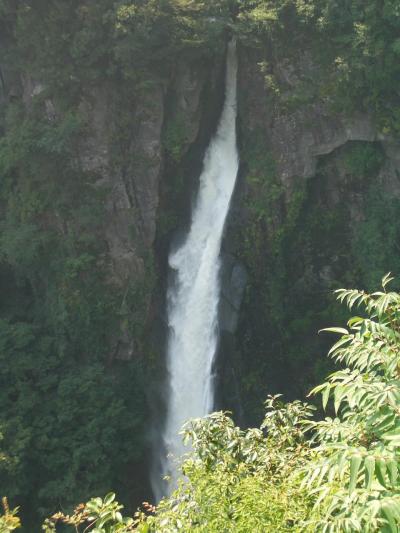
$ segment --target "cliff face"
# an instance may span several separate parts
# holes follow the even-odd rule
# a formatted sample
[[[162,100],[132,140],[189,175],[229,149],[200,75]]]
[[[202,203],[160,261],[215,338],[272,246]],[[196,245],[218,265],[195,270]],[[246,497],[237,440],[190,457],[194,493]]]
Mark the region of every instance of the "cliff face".
[[[203,150],[205,140],[211,134],[215,119],[209,115],[219,108],[221,97],[221,61],[179,62],[166,79],[155,80],[144,90],[136,92],[133,86],[129,95],[127,87],[120,89],[107,83],[92,90],[78,103],[79,115],[85,126],[84,134],[79,136],[73,162],[84,175],[95,176],[94,187],[103,193],[103,211],[101,223],[95,235],[105,246],[105,260],[108,265],[108,282],[120,290],[124,299],[130,285],[145,287],[140,304],[141,335],[149,320],[155,269],[164,268],[155,264],[154,253],[157,230],[164,236],[163,211],[175,211],[174,216],[183,223],[183,208],[180,214],[175,201],[190,203],[196,172],[192,169],[192,176],[181,176],[187,183],[177,183],[175,173],[180,173],[189,149]],[[5,95],[3,105],[11,98],[21,99],[28,111],[45,91],[45,85],[22,72],[20,79],[14,80]],[[131,328],[122,326],[120,334],[115,337],[112,357],[129,359],[138,355],[138,343]],[[46,121],[52,123],[62,116],[55,102],[46,97],[41,107]],[[157,228],[158,217],[161,227]]]
[[[287,58],[271,57],[258,51],[243,49],[241,57],[240,91],[242,96],[241,103],[241,122],[247,135],[259,134],[262,149],[272,154],[276,175],[288,193],[296,187],[295,182],[306,179],[316,174],[319,157],[331,153],[350,141],[381,142],[384,149],[389,166],[382,175],[385,184],[398,169],[398,142],[381,133],[373,122],[372,116],[365,113],[347,114],[332,108],[328,99],[324,100],[310,95],[305,95],[303,102],[297,97],[304,79],[312,84],[313,76],[318,84],[318,73],[312,63],[312,58],[306,50],[298,62],[290,64]],[[277,86],[283,87],[278,97],[274,92],[270,79],[272,75]],[[262,71],[262,62],[269,61],[268,72]]]
[[[311,251],[303,270],[299,269],[294,282],[287,256],[277,258],[277,247],[282,247],[288,233],[304,226],[304,211],[311,200],[327,213],[342,210],[343,226],[347,238],[353,239],[358,225],[365,221],[371,179],[379,184],[381,192],[396,198],[400,192],[398,176],[400,169],[399,144],[376,127],[372,117],[365,113],[346,113],[332,106],[328,98],[315,97],[310,88],[321,76],[309,49],[296,57],[284,56],[272,46],[267,48],[240,46],[239,93],[239,127],[242,167],[224,248],[228,252],[223,283],[222,330],[234,338],[244,286],[248,286],[247,297],[260,288],[259,304],[269,310],[262,320],[271,322],[271,315],[282,305],[275,302],[276,298],[284,300],[282,272],[286,272],[295,287],[301,286],[301,297],[308,298],[316,290],[326,292],[346,278],[349,271],[335,259],[334,244],[325,264],[316,264]],[[155,316],[162,316],[166,253],[174,230],[183,228],[188,219],[190,201],[194,193],[204,148],[214,128],[222,98],[223,60],[221,56],[214,60],[186,61],[182,59],[163,77],[152,81],[144,90],[130,89],[128,83],[118,88],[109,83],[94,88],[79,102],[79,113],[86,127],[76,150],[76,163],[84,173],[95,177],[94,187],[103,192],[103,213],[100,225],[96,230],[97,238],[104,243],[108,282],[121,292],[119,304],[123,317],[113,337],[110,358],[130,359],[146,350],[142,338],[150,333]],[[250,301],[243,311],[237,339],[238,361],[237,375],[245,374],[249,356],[256,361],[261,355],[243,353],[242,340],[249,335],[257,341],[249,343],[256,352],[263,347],[271,333],[267,331],[259,337],[244,324],[252,314]],[[12,98],[20,92],[25,106],[29,109],[46,89],[41,82],[22,73],[20,90],[16,82],[4,84]],[[372,171],[373,179],[367,175],[370,169],[348,169],[351,149],[362,150],[376,151],[377,162]],[[46,98],[42,106],[48,122],[55,121],[60,113],[55,102]],[[285,321],[285,312],[279,311],[280,328]],[[125,303],[131,290],[134,298],[130,304]],[[362,275],[353,274],[354,282]],[[282,264],[277,275],[277,261]],[[238,385],[232,383],[227,390]]]
[[[14,482],[21,477],[10,468],[5,475],[8,495],[15,496],[28,513],[43,505],[50,509],[61,493],[74,500],[121,485],[125,498],[138,503],[149,497],[150,488],[134,479],[147,477],[150,398],[158,385],[156,376],[163,373],[164,344],[162,340],[167,252],[173,234],[187,223],[203,152],[217,120],[223,92],[224,47],[215,58],[200,56],[187,60],[179,58],[162,73],[146,73],[139,82],[121,75],[100,77],[94,82],[83,82],[68,74],[60,86],[54,85],[49,73],[10,64],[8,54],[1,50],[2,79],[0,105],[0,214],[1,222],[0,283],[3,294],[0,316],[1,337],[11,350],[2,349],[1,399],[6,417],[0,423],[17,429],[6,441],[6,455],[17,454],[22,473],[34,464],[39,472],[46,470],[40,496],[32,483]],[[78,450],[72,473],[67,463],[60,469],[59,437],[66,446]],[[98,471],[91,461],[101,461],[105,453],[107,466]],[[27,427],[29,438],[23,448],[16,446]],[[33,404],[38,406],[33,423],[30,409]],[[90,457],[78,451],[87,449],[85,442],[90,444]],[[8,51],[17,55],[15,42],[10,44]],[[67,84],[79,84],[76,93]],[[48,421],[45,430],[40,424],[44,417]]]
[[[6,470],[6,492],[33,516],[39,508],[54,511],[62,500],[67,505],[121,485],[127,501],[147,499],[146,489],[131,481],[146,462],[149,407],[164,381],[165,307],[168,249],[187,227],[204,153],[217,122],[223,98],[224,54],[229,34],[237,35],[239,54],[239,136],[241,168],[223,244],[222,301],[220,309],[221,351],[218,361],[218,408],[232,408],[247,423],[257,423],[266,394],[285,392],[286,398],[303,397],[312,385],[327,375],[326,342],[317,329],[345,321],[331,291],[342,286],[376,289],[385,272],[399,273],[400,203],[398,9],[394,4],[383,8],[369,1],[350,11],[333,2],[257,2],[168,0],[143,2],[79,1],[20,2],[1,0],[0,11],[0,339],[4,339],[0,352],[0,403],[4,406],[0,420],[0,434],[6,426],[5,453],[13,459]],[[73,469],[63,448],[76,450]]]
[[[328,370],[322,358],[326,350],[326,343],[317,337],[318,329],[343,318],[335,307],[332,290],[347,284],[371,288],[378,285],[385,272],[397,268],[396,240],[400,230],[393,220],[399,205],[400,189],[399,142],[376,125],[372,113],[343,110],[315,88],[323,77],[311,49],[304,49],[292,55],[282,52],[279,43],[272,42],[267,49],[241,47],[239,86],[239,123],[241,142],[242,173],[225,245],[243,262],[249,272],[249,281],[236,340],[236,349],[232,349],[235,374],[242,376],[240,389],[248,413],[255,414],[257,397],[283,391],[288,397],[301,395]],[[238,386],[227,382],[228,398]],[[391,224],[390,238],[384,224]],[[225,368],[225,381],[230,369],[228,364]]]
[[[285,349],[278,339],[282,334],[272,334],[268,327],[257,333],[248,322],[275,323],[274,329],[294,320],[296,312],[289,319],[285,310],[285,291],[300,290],[300,300],[312,298],[316,291],[325,293],[347,279],[366,281],[356,267],[349,279],[349,268],[339,260],[341,243],[336,251],[334,243],[322,262],[315,234],[303,235],[309,248],[298,250],[293,240],[295,233],[303,234],[305,210],[315,209],[342,217],[340,230],[344,232],[346,242],[357,242],[358,228],[368,221],[369,198],[372,184],[379,184],[380,193],[396,198],[400,195],[399,179],[400,165],[399,144],[375,125],[373,117],[367,113],[341,111],[326,97],[316,96],[313,87],[322,77],[311,49],[296,55],[283,54],[273,42],[267,47],[240,46],[239,93],[239,127],[242,167],[224,247],[227,253],[224,271],[221,325],[238,366],[234,375],[246,375],[249,359],[258,361],[272,336],[280,345],[266,349],[279,352]],[[87,90],[78,103],[78,111],[84,126],[74,151],[75,164],[82,174],[93,178],[92,186],[102,194],[102,216],[95,230],[96,239],[103,245],[101,260],[106,266],[107,282],[118,294],[117,308],[121,317],[112,336],[109,358],[129,360],[147,351],[145,344],[155,318],[163,315],[163,299],[160,293],[165,292],[166,256],[170,241],[176,230],[183,229],[187,221],[204,150],[217,120],[222,98],[223,58],[221,54],[213,59],[192,61],[182,58],[165,74],[138,88],[126,81],[117,87],[108,81]],[[63,118],[58,103],[47,96],[45,83],[23,72],[7,79],[8,70],[5,66],[2,85],[3,108],[11,101],[21,99],[28,110],[40,105],[46,121],[51,124]],[[289,252],[285,246],[304,256],[295,275]],[[247,284],[247,298],[237,333],[240,301]],[[316,325],[314,316],[308,325],[307,336]],[[239,389],[234,382],[226,384],[227,390]],[[229,374],[229,369],[222,364],[221,375]],[[252,340],[246,349],[242,344],[249,336]],[[334,240],[338,236],[328,235],[333,226],[323,238]],[[299,392],[309,385],[306,378]],[[266,378],[265,391],[271,387]]]

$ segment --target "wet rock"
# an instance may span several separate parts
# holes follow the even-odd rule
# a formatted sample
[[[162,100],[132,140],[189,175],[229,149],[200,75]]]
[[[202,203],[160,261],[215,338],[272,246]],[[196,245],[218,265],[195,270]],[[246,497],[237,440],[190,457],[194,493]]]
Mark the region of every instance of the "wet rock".
[[[222,254],[221,283],[221,294],[219,318],[219,325],[221,330],[229,333],[234,334],[238,324],[240,308],[248,280],[247,272],[243,264],[242,264],[230,254]]]

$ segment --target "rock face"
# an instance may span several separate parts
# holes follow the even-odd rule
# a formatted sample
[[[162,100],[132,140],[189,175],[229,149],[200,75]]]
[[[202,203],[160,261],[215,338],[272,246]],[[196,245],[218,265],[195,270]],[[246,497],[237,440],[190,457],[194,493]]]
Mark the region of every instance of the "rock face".
[[[145,286],[152,265],[157,235],[164,232],[162,215],[164,211],[168,186],[169,211],[174,214],[175,201],[182,193],[166,182],[178,172],[195,174],[192,153],[195,146],[200,155],[212,131],[210,124],[215,118],[221,96],[221,57],[213,61],[200,61],[193,64],[183,61],[177,63],[167,78],[156,80],[143,91],[127,94],[107,85],[97,87],[81,102],[79,110],[86,123],[86,132],[80,144],[79,162],[83,170],[95,175],[97,186],[105,191],[105,215],[100,238],[105,241],[108,252],[110,279],[124,294],[132,283]],[[258,215],[258,225],[271,239],[285,222],[285,214],[297,189],[317,173],[319,163],[325,156],[336,153],[349,142],[379,143],[386,155],[378,177],[384,190],[395,196],[400,196],[400,146],[392,139],[385,137],[367,115],[349,115],[334,112],[327,101],[309,99],[289,109],[282,104],[282,95],[287,102],[298,91],[303,79],[315,75],[315,68],[309,54],[305,53],[303,60],[292,64],[275,53],[266,58],[262,51],[241,47],[240,52],[239,81],[239,132],[244,144],[256,139],[258,151],[269,155],[273,166],[274,182],[282,191],[282,214],[271,223],[265,224]],[[221,329],[232,335],[237,326],[241,301],[247,281],[246,267],[228,254],[224,263],[221,310]],[[249,180],[248,161],[243,153],[242,180],[237,192],[225,248],[231,253],[236,253],[239,228],[251,234],[246,198],[260,198],[261,209],[268,210],[261,197],[260,184]],[[116,342],[115,356],[126,360],[136,355],[138,344],[131,330],[125,326]],[[20,95],[27,106],[44,90],[39,81],[25,75],[20,84]],[[334,205],[343,201],[339,189],[346,180],[346,170],[339,165],[337,178],[326,183],[326,192]],[[266,75],[259,63],[266,59],[269,63],[269,70],[284,90],[279,99],[266,81]],[[362,218],[362,192],[351,192],[351,218],[356,221]],[[155,313],[151,310],[152,290],[150,286],[145,294],[140,311],[146,323]],[[46,117],[51,121],[58,115],[54,103],[48,100],[44,102]],[[0,86],[0,102],[6,100],[5,89],[7,82],[2,75]],[[328,282],[332,277],[329,264],[320,274]],[[18,96],[15,88],[10,90],[8,97]],[[14,79],[10,86],[17,87]]]
[[[240,309],[244,293],[248,280],[247,272],[243,264],[230,254],[224,253],[222,257],[221,282],[221,293],[219,325],[221,330],[227,333],[235,334],[239,318]]]
[[[82,151],[82,164],[85,170],[96,173],[99,177],[98,185],[107,188],[106,208],[107,216],[104,225],[104,231],[112,263],[113,274],[116,281],[123,285],[131,278],[143,277],[145,267],[142,255],[143,248],[151,248],[154,242],[156,227],[156,216],[158,204],[158,193],[162,164],[163,151],[161,137],[164,115],[164,98],[162,86],[157,86],[147,93],[145,98],[139,101],[129,115],[131,127],[127,149],[129,156],[118,167],[113,160],[111,153],[111,136],[119,127],[111,113],[112,105],[110,94],[104,91],[97,91],[91,102],[85,102],[82,106],[90,126],[89,133],[85,139]]]
[[[87,138],[83,159],[84,167],[101,175],[99,185],[105,186],[109,191],[106,207],[107,215],[104,226],[104,235],[107,241],[112,264],[113,277],[122,287],[132,282],[143,283],[148,274],[149,264],[152,260],[157,229],[157,220],[163,184],[167,153],[164,141],[166,130],[177,121],[184,132],[184,137],[179,139],[180,158],[198,138],[205,103],[203,96],[206,83],[210,78],[209,67],[201,64],[197,66],[179,64],[169,83],[155,85],[135,102],[129,121],[131,125],[130,142],[126,149],[129,155],[122,166],[117,166],[110,157],[110,123],[113,119],[108,112],[107,96],[99,93],[88,110],[88,114],[92,135]],[[123,345],[119,339],[118,357],[126,359],[135,356],[135,339],[130,338],[130,332],[122,332]],[[146,294],[145,314],[149,314],[152,295],[150,291]],[[111,131],[118,131],[118,124],[114,123]]]
[[[179,61],[167,78],[153,80],[143,91],[134,87],[111,87],[109,82],[91,89],[81,101],[78,112],[85,125],[85,132],[80,139],[77,163],[84,172],[96,177],[96,186],[104,192],[105,217],[98,238],[106,243],[109,280],[124,293],[131,286],[146,286],[155,262],[154,255],[156,234],[160,229],[157,224],[166,177],[166,169],[175,154],[170,153],[171,149],[179,152],[179,161],[183,159],[190,148],[198,142],[198,138],[207,135],[204,117],[208,115],[208,108],[219,99],[221,58],[215,61],[199,60],[194,63]],[[34,99],[41,96],[45,88],[41,82],[22,72],[20,80],[6,80],[0,75],[0,104],[14,98],[21,99],[27,108],[31,108]],[[126,359],[134,357],[137,349],[137,343],[129,328],[125,328],[116,342],[115,357]],[[153,288],[147,287],[140,311],[144,322],[148,321]],[[42,110],[50,122],[57,118],[58,112],[52,100],[46,99]],[[179,162],[173,162],[172,169],[176,170]],[[10,86],[7,92],[7,81]]]
[[[292,190],[295,181],[309,178],[315,174],[319,157],[331,153],[350,141],[383,142],[387,156],[393,168],[399,168],[399,144],[387,139],[378,130],[367,114],[348,116],[332,111],[328,102],[316,101],[299,104],[291,111],[285,110],[268,87],[265,75],[260,68],[260,61],[264,58],[253,50],[242,49],[240,68],[241,118],[248,132],[258,132],[264,149],[272,154],[276,167],[276,175],[287,191]],[[285,99],[297,90],[301,79],[315,75],[312,64],[309,60],[295,64],[288,64],[285,60],[282,65],[279,60],[271,66],[277,82],[286,86]]]
[[[134,96],[122,112],[125,123],[124,140],[118,146],[121,114],[115,114],[115,109],[122,104],[116,98],[111,87],[98,87],[79,106],[88,128],[82,140],[79,157],[83,169],[97,176],[97,185],[106,189],[104,229],[101,237],[106,241],[111,263],[110,277],[123,291],[133,280],[140,284],[147,274],[149,256],[153,254],[157,229],[157,217],[162,198],[168,149],[164,140],[170,130],[178,129],[178,138],[172,140],[178,145],[180,162],[204,132],[204,118],[210,105],[204,95],[218,100],[218,77],[221,66],[218,62],[192,65],[184,62],[177,64],[169,79],[154,83],[146,91]],[[285,191],[287,202],[297,181],[307,179],[315,174],[319,156],[332,152],[349,141],[383,141],[367,116],[348,117],[332,114],[319,102],[308,104],[291,113],[284,113],[268,92],[257,54],[242,47],[240,57],[239,90],[240,94],[239,113],[248,133],[256,132],[263,148],[271,153],[276,166],[275,172]],[[224,263],[221,311],[221,329],[232,334],[237,326],[240,304],[246,282],[245,268],[228,254]],[[400,165],[397,146],[387,141],[385,146],[388,157],[385,172],[388,190],[397,191],[396,170]],[[295,90],[300,76],[295,67],[277,63],[274,67],[278,77]],[[42,84],[25,75],[22,80],[22,96],[26,105],[43,90]],[[122,331],[117,356],[125,359],[134,356],[136,343],[128,331]],[[47,119],[52,120],[57,112],[51,101],[45,101]],[[149,313],[151,296],[149,292],[144,309],[145,315]],[[239,207],[235,216],[240,219],[243,213]],[[310,68],[307,63],[299,68]],[[116,149],[120,156],[115,157]]]
[[[310,53],[304,51],[292,60],[273,48],[273,42],[268,49],[241,47],[239,67],[239,132],[242,166],[241,177],[227,234],[226,248],[243,262],[248,274],[247,292],[239,316],[235,345],[229,340],[230,355],[228,364],[224,346],[224,387],[242,398],[245,413],[255,413],[261,396],[281,392],[298,397],[304,396],[314,383],[322,379],[327,344],[316,335],[317,330],[343,318],[340,314],[335,318],[332,290],[342,286],[376,288],[380,275],[396,267],[396,259],[374,259],[374,246],[379,257],[397,241],[398,229],[392,227],[393,243],[383,242],[391,214],[385,215],[385,205],[394,213],[393,201],[400,196],[400,144],[380,130],[368,113],[338,111],[328,97],[320,96],[312,87],[321,77]],[[224,307],[229,289],[224,288]],[[384,199],[373,201],[378,192]],[[226,312],[227,324],[233,316]]]

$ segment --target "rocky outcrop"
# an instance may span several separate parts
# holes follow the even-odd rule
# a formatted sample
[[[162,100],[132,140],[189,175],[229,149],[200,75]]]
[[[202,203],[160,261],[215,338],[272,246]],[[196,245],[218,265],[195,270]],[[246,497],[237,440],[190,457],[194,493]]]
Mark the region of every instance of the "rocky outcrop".
[[[239,398],[248,423],[256,410],[260,397],[283,392],[287,398],[304,396],[314,383],[320,381],[323,355],[327,350],[326,340],[318,338],[317,331],[331,323],[342,323],[333,301],[332,290],[341,286],[375,288],[381,276],[398,268],[397,245],[400,228],[394,220],[399,205],[396,199],[400,198],[400,143],[373,121],[373,114],[338,110],[329,96],[315,85],[326,81],[311,52],[304,50],[294,53],[298,57],[288,57],[291,52],[270,42],[266,46],[239,47],[239,132],[242,166],[227,233],[226,249],[243,262],[248,274],[246,297],[242,303],[235,335],[223,334],[221,365],[222,405],[228,405],[231,394]],[[235,324],[236,318],[226,301],[231,289],[225,284],[221,305],[223,322]]]
[[[174,127],[178,121],[182,134],[178,140],[181,159],[197,141],[207,113],[205,93],[210,97],[219,90],[218,84],[219,62],[199,61],[193,64],[179,61],[168,79],[155,79],[143,89],[132,87],[114,87],[108,82],[89,91],[79,105],[79,114],[85,125],[85,131],[79,140],[78,163],[83,171],[95,177],[96,187],[103,190],[105,217],[98,238],[105,242],[110,268],[110,282],[125,294],[130,285],[145,287],[153,259],[160,199],[163,192],[162,182],[165,178],[166,160],[169,156],[165,141],[165,132]],[[41,82],[23,73],[19,84],[18,95],[29,109],[34,99],[43,93],[45,88]],[[131,331],[125,327],[120,338],[115,340],[117,357],[125,359],[133,357],[137,345]],[[140,310],[144,323],[149,315],[152,294],[150,286],[144,295]],[[57,118],[57,110],[51,100],[44,99],[44,112],[49,122]]]
[[[222,257],[221,282],[221,296],[219,316],[219,326],[221,330],[227,333],[234,334],[236,330],[239,318],[239,314],[242,301],[248,278],[247,272],[243,264],[230,254],[224,253]]]
[[[96,87],[82,101],[78,109],[87,127],[80,143],[79,160],[84,171],[96,176],[96,186],[104,189],[105,215],[99,239],[105,241],[109,256],[110,280],[124,292],[130,284],[144,285],[157,234],[161,232],[159,214],[165,200],[165,181],[180,169],[187,173],[193,159],[191,150],[197,144],[201,153],[212,130],[210,109],[215,116],[221,94],[221,57],[213,61],[200,61],[193,64],[183,60],[178,61],[167,78],[156,80],[129,96],[108,84]],[[400,146],[394,141],[381,133],[368,115],[347,115],[332,111],[328,101],[309,99],[289,108],[281,103],[295,96],[304,79],[317,74],[310,55],[306,53],[301,61],[293,63],[273,52],[267,59],[262,51],[240,47],[239,110],[241,138],[256,136],[259,150],[270,154],[276,180],[282,188],[284,202],[289,205],[297,186],[315,175],[321,158],[336,151],[350,141],[380,142],[387,156],[379,174],[384,189],[393,195],[400,195]],[[222,272],[221,328],[230,334],[236,330],[241,300],[246,282],[246,270],[229,255]],[[258,185],[248,182],[245,168],[233,208],[232,224],[228,232],[228,241],[246,217],[243,200],[248,192],[258,196]],[[27,106],[44,90],[41,83],[25,75],[22,79],[21,97]],[[129,328],[120,333],[118,357],[129,358],[134,356],[136,343]],[[269,70],[282,90],[278,97],[266,81],[266,74],[259,64],[266,59],[269,63]],[[45,114],[50,121],[57,117],[57,111],[51,100],[45,100]],[[151,288],[145,296],[141,312],[145,318],[150,316]],[[169,210],[174,209],[174,200],[182,193],[169,188]],[[359,203],[353,201],[354,219],[360,218]],[[329,185],[332,199],[336,196],[335,181]],[[224,246],[230,252],[235,252],[235,246]],[[343,180],[345,173],[338,172],[338,178]],[[272,231],[279,230],[279,220]],[[189,186],[193,192],[193,181]]]
[[[276,174],[289,195],[296,181],[309,178],[315,174],[319,157],[330,153],[350,141],[383,142],[387,156],[393,168],[398,168],[399,162],[400,145],[382,134],[367,114],[355,114],[351,116],[333,111],[329,101],[315,99],[294,105],[289,111],[284,102],[289,101],[291,96],[295,96],[303,80],[318,76],[316,69],[307,53],[303,54],[304,60],[291,64],[275,55],[269,67],[277,85],[284,87],[278,97],[270,88],[265,73],[260,67],[260,62],[266,59],[258,51],[242,49],[240,60],[240,86],[242,122],[248,133],[256,132],[265,150],[271,153],[276,166]],[[392,175],[392,170],[387,171]]]
[[[163,151],[161,137],[164,113],[164,102],[162,86],[156,86],[137,102],[132,110],[127,110],[131,126],[128,139],[123,139],[123,146],[118,147],[120,151],[125,150],[124,157],[117,163],[112,153],[114,141],[113,137],[119,128],[112,113],[113,105],[111,91],[98,90],[94,93],[92,99],[82,104],[82,109],[89,125],[89,132],[82,145],[81,160],[84,169],[98,175],[98,186],[106,189],[106,218],[104,222],[104,237],[108,245],[114,281],[123,286],[131,279],[139,280],[145,273],[144,255],[152,246],[155,238],[159,183],[161,174]]]

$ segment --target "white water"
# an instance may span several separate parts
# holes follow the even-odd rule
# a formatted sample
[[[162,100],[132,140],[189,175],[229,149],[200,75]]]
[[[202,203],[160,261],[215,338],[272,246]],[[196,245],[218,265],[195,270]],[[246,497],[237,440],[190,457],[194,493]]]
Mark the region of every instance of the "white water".
[[[217,130],[205,154],[198,195],[192,214],[191,226],[183,244],[169,255],[169,264],[175,275],[168,289],[168,314],[169,334],[167,352],[169,383],[166,425],[163,436],[166,458],[162,460],[162,474],[171,476],[173,486],[177,482],[176,461],[185,452],[179,432],[184,422],[191,418],[203,417],[212,411],[214,403],[213,366],[218,340],[218,308],[220,293],[219,273],[221,241],[238,170],[238,156],[236,139],[237,91],[237,67],[236,46],[233,41],[229,44],[227,57],[225,101]],[[158,487],[156,496],[161,496],[164,488]]]

